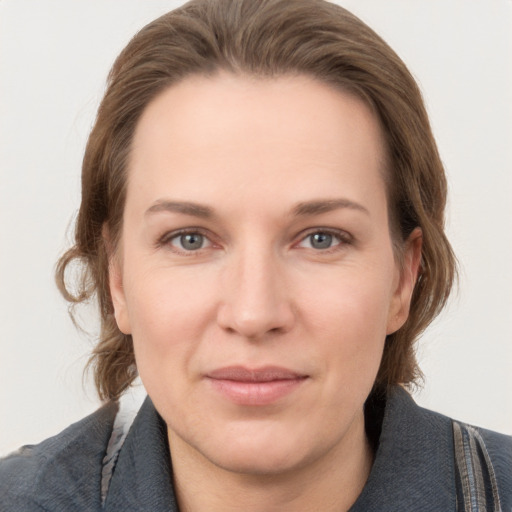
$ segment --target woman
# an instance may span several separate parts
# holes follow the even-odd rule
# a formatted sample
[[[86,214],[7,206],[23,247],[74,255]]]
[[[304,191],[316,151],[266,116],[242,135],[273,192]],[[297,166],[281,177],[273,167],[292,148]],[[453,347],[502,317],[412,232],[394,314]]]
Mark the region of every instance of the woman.
[[[82,201],[76,228],[76,243],[59,262],[57,276],[62,292],[73,304],[98,298],[102,329],[93,357],[97,388],[106,406],[56,437],[5,459],[0,466],[1,484],[6,510],[317,510],[471,510],[508,510],[512,505],[512,443],[506,436],[469,427],[417,407],[405,391],[419,376],[412,343],[444,306],[455,276],[454,257],[443,230],[447,183],[417,86],[402,62],[376,34],[342,8],[321,1],[197,1],[167,14],[144,28],[118,57],[85,152],[82,176]],[[132,425],[124,421],[115,402],[139,374],[149,395]],[[71,295],[63,278],[68,264],[78,259],[84,266],[79,292]]]

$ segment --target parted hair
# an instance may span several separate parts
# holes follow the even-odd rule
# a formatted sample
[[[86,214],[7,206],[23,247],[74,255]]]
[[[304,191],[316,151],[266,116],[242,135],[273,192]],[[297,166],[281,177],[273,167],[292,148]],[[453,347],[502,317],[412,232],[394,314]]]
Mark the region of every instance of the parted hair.
[[[414,228],[421,227],[423,238],[420,272],[413,294],[409,317],[401,329],[387,337],[375,387],[384,390],[392,384],[412,385],[421,375],[415,356],[415,343],[418,337],[445,305],[456,276],[456,264],[453,252],[444,232],[444,216],[447,188],[445,175],[419,88],[402,60],[372,29],[342,7],[322,0],[193,0],[148,24],[134,36],[115,61],[108,77],[107,87],[85,150],[82,168],[82,196],[74,233],[74,245],[57,261],[56,282],[72,309],[80,303],[96,300],[101,320],[99,338],[89,362],[94,371],[96,386],[101,399],[117,399],[137,375],[132,339],[117,328],[109,286],[109,260],[119,241],[123,219],[130,148],[137,122],[147,105],[165,89],[191,75],[212,75],[221,70],[269,78],[285,75],[306,75],[358,96],[372,108],[379,121],[386,141],[387,161],[385,171],[391,234],[397,258]],[[78,274],[65,271],[72,264],[78,264]],[[101,234],[106,226],[109,233],[109,245]]]

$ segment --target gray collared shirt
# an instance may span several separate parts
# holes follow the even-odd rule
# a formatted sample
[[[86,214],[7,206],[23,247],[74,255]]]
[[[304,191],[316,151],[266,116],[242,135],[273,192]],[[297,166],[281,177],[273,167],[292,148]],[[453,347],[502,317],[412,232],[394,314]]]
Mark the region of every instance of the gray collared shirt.
[[[102,469],[107,445],[111,436],[117,405],[112,403],[106,405],[87,418],[71,426],[60,434],[35,446],[25,447],[0,462],[0,511],[75,511],[124,511],[178,512],[178,508],[172,485],[172,465],[169,454],[165,424],[148,397],[142,406],[132,425],[119,453],[104,505],[101,496]],[[368,480],[360,496],[352,507],[350,512],[457,511],[453,432],[451,419],[418,407],[404,389],[396,387],[388,396],[375,461]],[[512,438],[485,430],[479,430],[486,446],[496,474],[503,511],[512,511]]]

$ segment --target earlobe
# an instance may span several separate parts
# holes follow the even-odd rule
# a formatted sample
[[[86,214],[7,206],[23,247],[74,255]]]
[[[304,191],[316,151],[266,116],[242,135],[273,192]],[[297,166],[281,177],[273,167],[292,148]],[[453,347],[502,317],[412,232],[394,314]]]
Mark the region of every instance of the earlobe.
[[[417,227],[413,231],[406,242],[402,265],[398,282],[393,298],[389,313],[387,329],[386,335],[392,334],[402,327],[408,317],[414,288],[417,281],[421,262],[422,248],[422,233],[421,228]]]
[[[126,302],[123,284],[123,278],[122,267],[120,259],[121,257],[119,251],[114,250],[107,226],[103,225],[102,234],[108,257],[108,277],[110,293],[114,310],[114,314],[119,330],[125,334],[131,334],[131,329],[127,311]]]

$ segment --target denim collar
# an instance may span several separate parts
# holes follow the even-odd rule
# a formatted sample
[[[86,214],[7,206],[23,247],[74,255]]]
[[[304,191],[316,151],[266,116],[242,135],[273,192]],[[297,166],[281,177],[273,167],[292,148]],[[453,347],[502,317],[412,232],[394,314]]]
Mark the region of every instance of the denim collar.
[[[388,394],[379,444],[371,473],[362,493],[349,511],[354,512],[415,511],[456,510],[452,428],[450,419],[418,407],[407,392],[400,387],[396,387]],[[119,456],[111,482],[104,510],[111,511],[150,510],[154,512],[179,512],[172,484],[172,471],[165,424],[154,408],[151,400],[147,398],[133,423]]]
[[[436,510],[449,511],[456,510],[452,424],[449,418],[417,406],[409,394],[402,388],[397,386],[388,393],[379,445],[371,472],[363,491],[349,512],[398,511],[432,511]]]
[[[104,510],[112,512],[125,511],[179,512],[172,486],[172,471],[165,423],[156,411],[149,397],[144,402],[127,436],[121,451],[114,471],[105,503]]]

